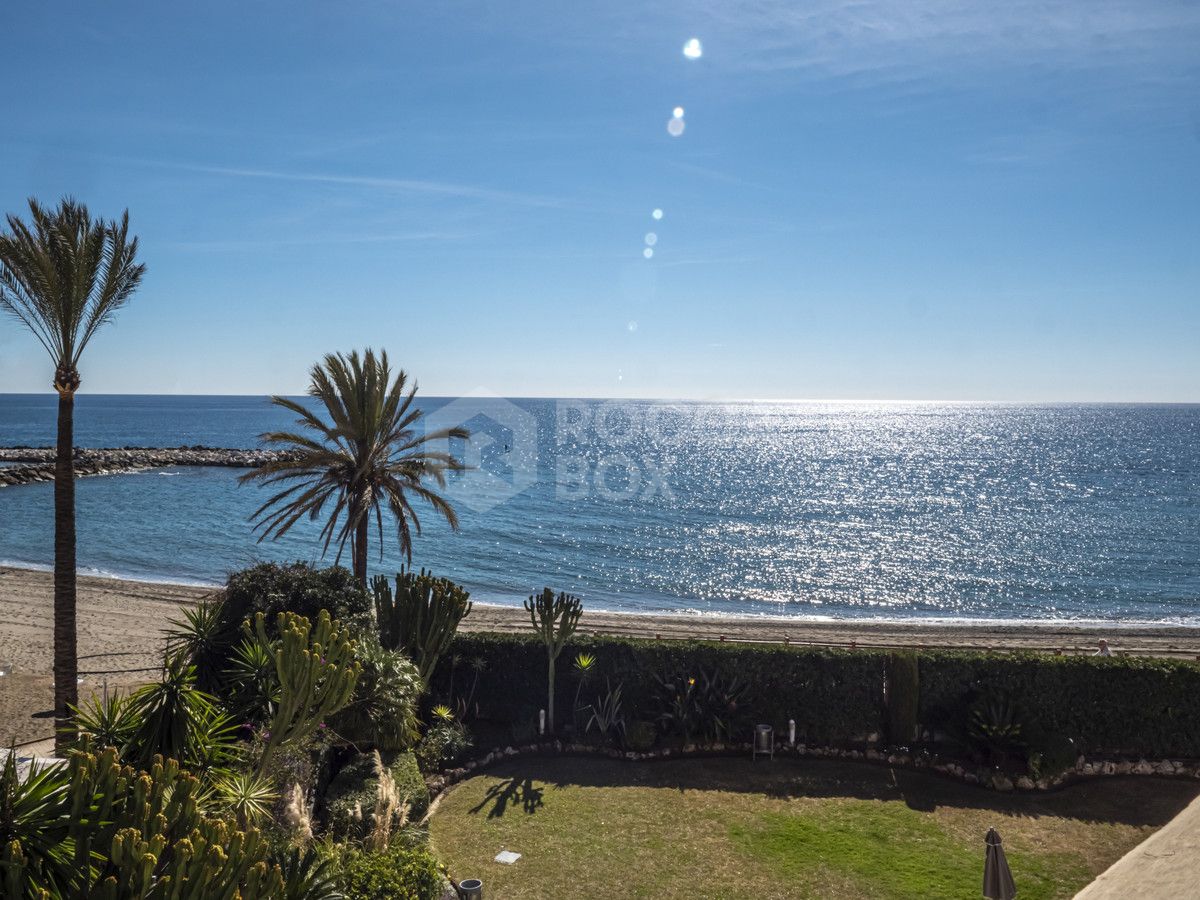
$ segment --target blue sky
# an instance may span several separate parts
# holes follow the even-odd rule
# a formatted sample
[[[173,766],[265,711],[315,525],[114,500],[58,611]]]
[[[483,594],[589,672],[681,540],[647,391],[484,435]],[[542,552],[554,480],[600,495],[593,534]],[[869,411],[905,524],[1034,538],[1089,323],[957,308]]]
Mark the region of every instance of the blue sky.
[[[83,362],[84,389],[96,392],[299,393],[311,363],[326,351],[383,345],[433,394],[746,398],[1200,400],[1200,5],[1149,0],[1066,2],[748,2],[638,3],[205,3],[5,4],[0,13],[8,87],[0,143],[0,211],[22,212],[26,197],[76,196],[107,217],[128,207],[150,272],[130,307],[96,339]],[[0,391],[44,391],[53,373],[34,340],[8,320],[0,324]],[[666,129],[677,105],[687,127],[675,138]],[[695,36],[704,56],[690,61],[681,51]],[[653,259],[643,258],[647,233],[657,234]]]

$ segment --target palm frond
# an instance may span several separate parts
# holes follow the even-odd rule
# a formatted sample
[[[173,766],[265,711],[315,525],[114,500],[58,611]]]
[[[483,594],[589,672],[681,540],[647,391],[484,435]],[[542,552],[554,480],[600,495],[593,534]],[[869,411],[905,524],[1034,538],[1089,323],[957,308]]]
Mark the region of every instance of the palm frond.
[[[297,415],[295,430],[264,433],[259,439],[282,454],[240,477],[241,483],[255,482],[277,488],[251,515],[260,540],[278,539],[302,520],[323,521],[319,534],[325,554],[336,542],[338,559],[359,530],[374,524],[383,552],[384,510],[395,519],[400,550],[411,561],[413,533],[420,534],[420,521],[406,493],[428,504],[454,528],[459,524],[451,504],[425,482],[445,487],[445,473],[467,468],[451,454],[430,446],[451,439],[469,440],[469,432],[462,427],[440,429],[426,433],[420,428],[422,412],[415,405],[416,386],[401,369],[393,374],[385,351],[367,349],[364,353],[330,354],[311,369],[308,393],[318,403],[305,404],[283,397],[273,397],[271,402]],[[359,561],[355,559],[356,575],[365,580]]]

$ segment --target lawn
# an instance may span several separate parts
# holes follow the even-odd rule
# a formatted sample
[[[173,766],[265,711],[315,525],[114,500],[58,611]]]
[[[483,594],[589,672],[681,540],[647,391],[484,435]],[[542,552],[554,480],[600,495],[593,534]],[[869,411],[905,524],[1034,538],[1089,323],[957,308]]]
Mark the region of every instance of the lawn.
[[[1003,837],[1021,899],[1069,897],[1182,808],[1199,790],[1192,784],[1153,779],[1106,779],[1039,796],[1003,795],[922,774],[833,761],[701,759],[640,763],[566,757],[512,759],[456,786],[443,799],[430,824],[434,849],[455,878],[480,877],[490,900],[568,896],[619,898],[837,897],[842,898],[970,898],[980,896],[985,830],[994,825]],[[503,848],[524,854],[514,866],[497,865],[492,858]]]

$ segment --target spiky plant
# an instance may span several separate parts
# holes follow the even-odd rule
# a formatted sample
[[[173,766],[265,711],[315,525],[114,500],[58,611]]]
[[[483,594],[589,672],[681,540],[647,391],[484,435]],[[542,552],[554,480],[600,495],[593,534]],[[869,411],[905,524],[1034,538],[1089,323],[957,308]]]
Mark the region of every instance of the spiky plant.
[[[55,368],[52,385],[59,396],[54,491],[55,553],[54,584],[54,709],[61,747],[70,740],[67,731],[70,708],[78,704],[76,614],[76,538],[73,448],[74,398],[81,384],[79,365],[81,355],[99,328],[109,322],[138,288],[146,267],[136,262],[138,240],[128,236],[128,210],[119,221],[93,220],[86,206],[67,197],[53,210],[29,199],[30,224],[13,215],[7,216],[8,233],[0,233],[0,309],[6,310],[30,330],[50,356]]]
[[[555,674],[556,662],[565,644],[574,633],[582,613],[582,602],[572,595],[562,592],[557,595],[547,586],[540,595],[531,595],[524,605],[533,627],[545,646],[548,654],[548,723],[551,734],[555,732]]]
[[[444,488],[446,472],[465,470],[465,465],[447,452],[431,449],[430,443],[470,437],[466,429],[456,427],[422,433],[418,426],[423,413],[413,405],[417,387],[408,388],[408,375],[401,369],[393,375],[386,352],[367,349],[364,354],[330,354],[312,368],[309,395],[317,399],[328,421],[299,402],[275,395],[271,402],[297,415],[300,431],[264,433],[260,438],[267,446],[287,452],[241,477],[242,482],[258,481],[277,490],[253,514],[260,540],[280,538],[302,519],[324,520],[320,533],[325,553],[335,541],[339,561],[347,543],[351,541],[354,577],[367,586],[368,536],[373,518],[377,527],[382,558],[385,508],[395,521],[400,551],[411,561],[413,533],[420,534],[420,521],[412,505],[413,498],[426,503],[456,529],[458,518],[448,501],[425,483],[431,480]]]
[[[427,685],[441,656],[448,650],[461,621],[472,609],[468,591],[448,578],[438,577],[422,568],[419,573],[403,568],[395,575],[395,593],[386,577],[378,576],[373,579],[372,584],[380,643],[389,650],[403,649],[416,663],[423,683]]]
[[[245,771],[230,771],[217,776],[211,784],[218,809],[233,816],[241,828],[256,827],[270,816],[273,805],[278,798],[274,786],[268,778],[257,773]]]
[[[246,636],[272,648],[279,687],[279,696],[269,720],[267,736],[258,767],[260,774],[269,771],[271,759],[275,751],[302,741],[316,731],[324,721],[342,709],[351,699],[361,668],[355,658],[356,644],[346,636],[348,631],[322,610],[315,624],[292,613],[280,613],[277,619],[278,639],[272,641],[267,635],[263,613],[257,613],[252,630],[249,621],[245,626]]]
[[[183,618],[170,620],[167,631],[169,652],[182,653],[196,668],[197,687],[210,693],[218,691],[222,687],[221,674],[216,661],[223,659],[228,649],[227,642],[223,634],[223,619],[220,599],[207,598],[202,600],[193,607],[181,609]]]
[[[595,669],[597,661],[596,655],[586,652],[579,652],[572,663],[577,679],[577,686],[572,709],[572,716],[573,724],[577,729],[579,715],[583,710],[580,706],[579,702],[583,686]]]

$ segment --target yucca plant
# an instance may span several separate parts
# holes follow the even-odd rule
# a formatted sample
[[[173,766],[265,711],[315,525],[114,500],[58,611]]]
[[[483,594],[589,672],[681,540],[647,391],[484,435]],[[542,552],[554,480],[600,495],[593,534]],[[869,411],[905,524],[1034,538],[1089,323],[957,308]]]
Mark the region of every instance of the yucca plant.
[[[99,748],[113,747],[123,754],[130,741],[139,728],[140,720],[137,709],[130,699],[115,691],[105,698],[93,696],[73,711],[72,735],[75,740],[81,737],[89,741],[91,745]]]
[[[219,661],[227,655],[228,647],[223,632],[223,621],[220,599],[204,599],[191,608],[182,608],[182,619],[171,620],[167,632],[169,653],[181,653],[196,669],[196,684],[200,689],[210,693],[218,692],[224,686]]]
[[[259,724],[269,719],[279,698],[279,683],[273,648],[254,637],[245,639],[234,648],[225,671],[226,691],[230,698],[230,706],[242,720]]]
[[[75,843],[70,834],[70,807],[65,799],[72,780],[65,763],[32,770],[23,778],[18,773],[15,750],[10,748],[0,771],[0,884],[8,898],[37,897],[40,889],[61,897],[78,882],[79,875],[75,860]]]
[[[417,387],[408,388],[408,376],[402,369],[393,374],[385,351],[377,355],[369,348],[364,353],[330,354],[311,370],[310,396],[318,400],[327,420],[295,400],[274,396],[272,403],[297,415],[298,430],[262,434],[263,443],[284,453],[240,478],[241,483],[258,481],[277,490],[253,514],[260,540],[280,538],[302,519],[325,519],[320,532],[324,553],[336,542],[338,561],[349,542],[354,574],[363,586],[367,585],[368,541],[372,520],[377,524],[382,558],[385,509],[395,521],[400,550],[411,562],[413,533],[419,534],[421,526],[412,504],[414,498],[427,504],[454,529],[459,521],[449,502],[427,484],[445,487],[445,473],[465,470],[465,465],[447,452],[430,449],[430,443],[470,437],[463,427],[424,432],[418,427],[423,412],[414,406]]]
[[[169,654],[164,661],[164,671],[160,681],[140,688],[129,698],[130,714],[136,717],[137,723],[126,743],[125,761],[139,767],[148,769],[156,755],[177,760],[201,773],[223,766],[236,755],[235,726],[231,718],[219,705],[215,698],[195,687],[195,668],[177,654]]]
[[[234,817],[241,828],[259,825],[270,816],[273,805],[278,798],[273,783],[267,778],[257,773],[242,771],[231,771],[216,776],[212,783],[212,791],[217,809]]]

